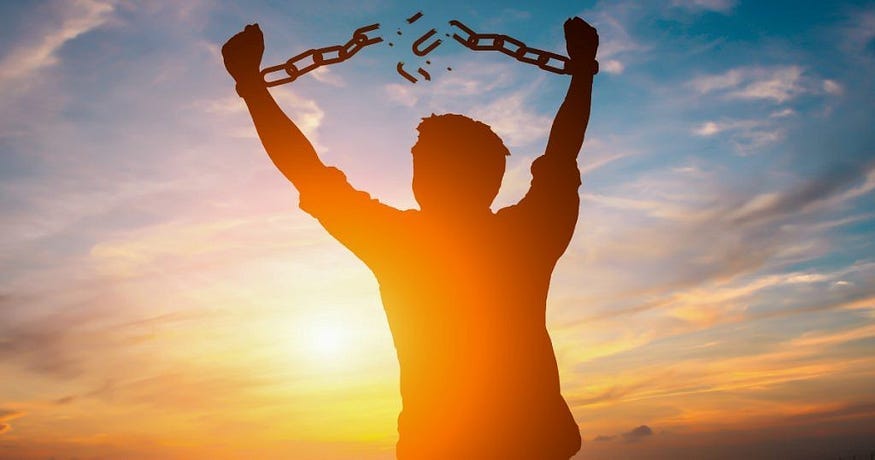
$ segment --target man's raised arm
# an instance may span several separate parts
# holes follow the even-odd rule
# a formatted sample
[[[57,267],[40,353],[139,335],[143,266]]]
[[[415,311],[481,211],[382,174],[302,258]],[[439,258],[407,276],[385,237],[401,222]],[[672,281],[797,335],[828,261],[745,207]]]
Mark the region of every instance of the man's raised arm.
[[[292,120],[287,117],[267,90],[260,74],[260,66],[264,48],[263,35],[257,24],[246,26],[244,30],[231,38],[221,49],[226,68],[236,82],[237,91],[246,103],[260,138],[265,149],[273,162],[284,175],[299,189],[316,171],[325,167],[319,158],[313,146]]]
[[[530,189],[517,205],[506,208],[507,213],[523,215],[524,228],[532,235],[530,241],[538,241],[538,252],[545,260],[554,262],[565,251],[573,234],[579,211],[580,200],[578,190],[581,183],[580,172],[576,164],[576,158],[582,146],[590,115],[593,76],[597,70],[596,53],[598,45],[598,36],[595,29],[580,18],[573,18],[565,22],[565,33],[572,75],[568,92],[554,120],[544,155],[534,161],[531,168],[532,178]]]
[[[590,115],[593,77],[598,68],[595,58],[599,39],[595,29],[579,17],[575,17],[566,21],[564,25],[567,49],[573,70],[570,85],[566,96],[554,120],[546,149],[545,156],[551,157],[576,158],[582,146]]]

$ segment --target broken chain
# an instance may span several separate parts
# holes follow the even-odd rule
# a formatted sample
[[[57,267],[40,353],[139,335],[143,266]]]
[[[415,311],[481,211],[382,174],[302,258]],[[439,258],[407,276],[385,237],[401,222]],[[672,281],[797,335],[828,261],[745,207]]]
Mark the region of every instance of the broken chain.
[[[351,39],[345,44],[307,50],[291,58],[282,64],[265,68],[260,73],[267,88],[292,82],[302,75],[322,66],[345,61],[357,53],[363,48],[383,41],[382,36],[368,37],[368,33],[379,29],[380,25],[376,23],[355,30]],[[448,23],[466,35],[464,37],[455,32],[451,37],[467,48],[476,51],[498,51],[524,63],[533,64],[544,70],[558,74],[570,74],[574,72],[574,64],[569,58],[559,54],[526,46],[523,42],[504,34],[478,34],[458,20],[452,20]],[[437,33],[436,29],[432,28],[413,43],[412,48],[415,55],[423,57],[439,46],[443,42],[438,38],[423,48],[423,43]],[[401,76],[413,83],[417,81],[415,77],[403,69],[403,63],[399,62],[395,69]],[[423,16],[420,11],[406,20],[411,24]],[[417,71],[427,80],[431,79],[430,74],[420,67]],[[270,79],[271,75],[279,72],[286,72],[284,78]],[[593,61],[592,73],[597,74],[599,70],[597,61]],[[309,60],[306,65],[300,63]]]
[[[548,51],[528,47],[522,42],[507,35],[499,34],[478,34],[457,20],[451,20],[448,24],[459,29],[468,36],[464,37],[454,33],[452,37],[464,46],[472,50],[479,51],[483,50],[498,51],[512,57],[521,62],[537,65],[540,69],[559,74],[571,74],[574,70],[572,61],[567,57]],[[598,62],[594,60],[592,72],[593,76],[598,73]],[[558,61],[562,66],[552,63]]]
[[[355,30],[351,39],[345,44],[307,50],[291,58],[282,64],[265,68],[261,71],[261,75],[267,87],[271,87],[292,82],[302,75],[324,65],[333,64],[347,60],[363,48],[383,41],[382,37],[368,37],[366,33],[379,29],[379,22]],[[269,80],[269,75],[282,71],[288,75],[286,77],[273,80]],[[299,68],[299,63],[308,59],[312,62]]]

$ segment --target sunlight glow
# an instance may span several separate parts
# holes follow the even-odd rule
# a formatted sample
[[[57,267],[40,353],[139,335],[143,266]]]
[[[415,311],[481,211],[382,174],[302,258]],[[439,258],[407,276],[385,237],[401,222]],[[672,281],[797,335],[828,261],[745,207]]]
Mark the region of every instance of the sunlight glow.
[[[306,346],[309,351],[317,357],[326,358],[336,358],[346,354],[350,351],[349,347],[348,332],[343,325],[330,320],[321,319],[312,322],[309,329],[306,334]]]

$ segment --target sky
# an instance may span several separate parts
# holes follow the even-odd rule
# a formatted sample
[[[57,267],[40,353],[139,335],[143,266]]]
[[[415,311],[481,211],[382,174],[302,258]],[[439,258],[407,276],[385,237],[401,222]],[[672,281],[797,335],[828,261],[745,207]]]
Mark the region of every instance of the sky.
[[[590,1],[392,1],[276,2],[69,0],[0,3],[0,388],[0,458],[211,458],[392,459],[399,406],[397,362],[375,282],[368,270],[297,207],[297,192],[272,166],[222,64],[220,46],[247,23],[259,22],[267,43],[263,66],[279,64],[304,50],[345,43],[360,26],[379,23],[384,42],[271,91],[311,139],[325,162],[342,168],[353,185],[398,208],[413,208],[410,153],[419,120],[433,113],[464,113],[492,126],[512,151],[495,210],[521,198],[529,185],[531,161],[542,153],[551,123],[569,80],[493,51],[472,52],[447,38],[429,57],[432,80],[410,83],[396,72],[396,62],[425,65],[410,53],[410,42],[431,26],[446,34],[454,18],[478,32],[508,34],[534,47],[564,54],[562,23],[576,15],[596,26],[601,36],[591,122],[579,162],[583,177],[578,230],[554,273],[548,304],[548,326],[556,352],[563,389],[585,442],[576,459],[763,458],[834,458],[875,452],[875,33],[875,3],[718,0]],[[411,26],[403,20],[419,10],[424,16]]]

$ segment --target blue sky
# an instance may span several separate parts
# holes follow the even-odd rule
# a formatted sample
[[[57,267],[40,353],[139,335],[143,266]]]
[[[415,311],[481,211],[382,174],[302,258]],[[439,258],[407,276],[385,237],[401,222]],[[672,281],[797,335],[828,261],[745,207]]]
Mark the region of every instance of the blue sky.
[[[580,161],[583,176],[581,215],[575,239],[555,271],[548,313],[564,389],[585,440],[581,458],[668,458],[680,451],[773,458],[777,443],[799,457],[869,451],[875,412],[875,247],[875,133],[875,4],[871,2],[755,2],[724,0],[671,0],[647,2],[313,2],[139,2],[83,0],[0,4],[0,218],[0,375],[0,421],[0,446],[25,456],[54,451],[117,457],[165,458],[207,454],[207,440],[232,419],[241,426],[222,451],[233,459],[257,439],[268,456],[390,458],[398,406],[396,362],[370,273],[297,208],[297,196],[265,156],[219,56],[222,43],[248,23],[259,22],[267,41],[264,65],[277,64],[305,49],[344,43],[356,28],[376,22],[399,46],[377,45],[272,92],[310,137],[326,162],[342,167],[354,185],[397,207],[413,207],[409,151],[419,119],[432,113],[461,112],[490,124],[513,152],[497,207],[512,203],[525,193],[531,161],[541,153],[568,80],[493,52],[472,52],[447,39],[433,54],[433,81],[410,84],[394,71],[397,61],[413,59],[403,41],[457,18],[478,32],[505,33],[534,47],[564,53],[562,22],[577,14],[596,26],[601,38],[592,119]],[[301,355],[312,330],[324,330],[347,340],[317,360]],[[425,16],[411,27],[403,20],[418,10]],[[329,437],[327,427],[346,426]]]

